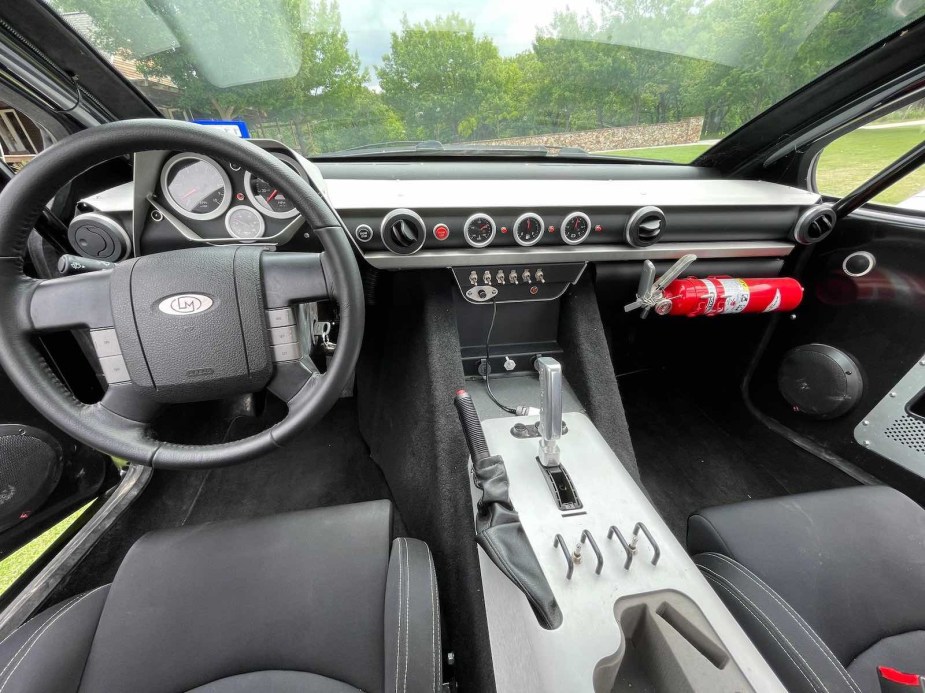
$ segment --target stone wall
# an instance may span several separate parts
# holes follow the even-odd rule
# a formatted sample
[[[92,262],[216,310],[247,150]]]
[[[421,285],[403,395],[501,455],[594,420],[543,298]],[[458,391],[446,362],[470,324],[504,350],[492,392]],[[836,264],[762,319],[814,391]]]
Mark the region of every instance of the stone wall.
[[[478,144],[524,146],[544,145],[551,148],[578,147],[593,152],[666,145],[690,144],[700,140],[704,117],[693,117],[674,122],[644,125],[607,128],[583,131],[554,133],[541,135],[469,142],[465,144]],[[554,147],[547,143],[554,142]]]

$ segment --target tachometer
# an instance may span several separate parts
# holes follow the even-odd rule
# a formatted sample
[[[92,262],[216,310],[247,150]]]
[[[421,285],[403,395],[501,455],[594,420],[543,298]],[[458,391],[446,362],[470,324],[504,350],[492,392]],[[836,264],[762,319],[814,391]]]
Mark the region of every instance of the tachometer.
[[[516,219],[513,226],[513,234],[516,242],[522,246],[531,246],[537,243],[542,236],[544,225],[543,219],[538,215],[534,213],[525,213]]]
[[[243,241],[253,241],[263,236],[265,231],[265,222],[259,213],[251,207],[241,205],[233,207],[225,217],[225,225],[230,235]]]
[[[589,217],[585,214],[581,212],[574,212],[565,217],[562,223],[561,230],[561,235],[562,239],[566,244],[573,245],[577,245],[583,242],[588,236],[591,229],[591,225]]]
[[[494,220],[486,214],[480,213],[476,213],[468,218],[464,227],[465,236],[466,240],[470,246],[478,248],[488,246],[495,237],[496,227]]]
[[[273,218],[282,219],[295,217],[298,213],[293,203],[272,183],[247,171],[244,178],[245,193],[252,204],[264,214]],[[285,163],[297,173],[302,176],[298,166],[291,158],[279,153],[273,152],[276,157]]]
[[[215,160],[202,155],[191,153],[182,153],[169,158],[161,172],[160,182],[163,193],[172,207],[183,216],[193,219],[204,220],[213,219],[222,215],[231,203],[231,184],[228,174]]]

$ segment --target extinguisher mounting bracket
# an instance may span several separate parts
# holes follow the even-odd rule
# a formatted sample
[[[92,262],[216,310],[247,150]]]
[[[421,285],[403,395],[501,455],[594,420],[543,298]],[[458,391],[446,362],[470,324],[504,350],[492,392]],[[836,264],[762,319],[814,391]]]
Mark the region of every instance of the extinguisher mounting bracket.
[[[655,280],[655,266],[649,259],[644,262],[635,301],[623,307],[626,313],[641,308],[642,312],[641,316],[643,320],[654,307],[659,315],[670,311],[670,301],[667,306],[659,306],[667,301],[664,295],[665,288],[682,274],[698,257],[694,254],[686,254],[679,259],[659,278]]]

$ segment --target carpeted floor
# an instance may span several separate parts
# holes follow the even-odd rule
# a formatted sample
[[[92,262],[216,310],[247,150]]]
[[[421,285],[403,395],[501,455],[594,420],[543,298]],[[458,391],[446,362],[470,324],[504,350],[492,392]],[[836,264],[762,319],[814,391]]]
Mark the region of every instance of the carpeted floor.
[[[145,533],[152,530],[213,521],[254,517],[296,510],[344,504],[391,497],[388,487],[359,433],[355,400],[341,400],[314,429],[304,432],[288,446],[253,462],[215,470],[188,472],[158,470],[142,495],[103,537],[83,561],[52,594],[46,603],[56,603],[111,580],[123,557],[133,543]],[[401,529],[397,510],[395,515]]]
[[[619,381],[642,481],[656,507],[677,537],[684,541],[687,515],[703,507],[747,500],[854,485],[855,481],[840,471],[768,430],[749,415],[734,384],[705,379],[701,380],[662,371],[646,371],[622,376]]]

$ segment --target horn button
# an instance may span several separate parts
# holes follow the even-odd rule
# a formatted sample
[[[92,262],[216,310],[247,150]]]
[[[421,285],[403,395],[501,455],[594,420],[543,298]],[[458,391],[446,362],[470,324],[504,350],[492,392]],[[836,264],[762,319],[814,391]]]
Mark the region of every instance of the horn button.
[[[272,373],[272,364],[264,319],[265,309],[260,263],[262,249],[243,246],[187,249],[146,256],[117,265],[112,276],[112,304],[115,327],[127,368],[134,384],[159,402],[187,402],[214,399],[258,390],[266,386]]]

